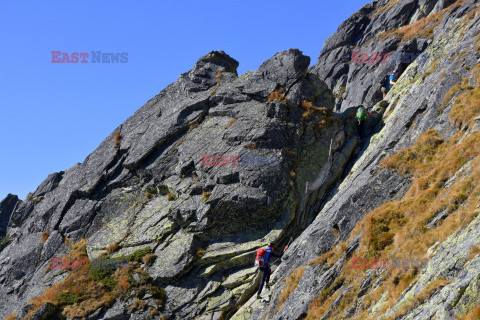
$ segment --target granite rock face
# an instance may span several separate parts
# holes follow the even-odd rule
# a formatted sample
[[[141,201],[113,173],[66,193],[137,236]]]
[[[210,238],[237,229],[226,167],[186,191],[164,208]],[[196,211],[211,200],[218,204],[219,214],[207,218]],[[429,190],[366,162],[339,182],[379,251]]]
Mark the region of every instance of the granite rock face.
[[[239,77],[236,71],[238,62],[222,51],[214,51],[200,58],[192,69],[149,101],[119,127],[83,162],[67,170],[50,175],[12,214],[9,227],[10,243],[0,254],[2,317],[11,312],[23,314],[29,301],[63,278],[48,267],[51,258],[65,255],[70,250],[64,239],[71,243],[86,239],[89,259],[99,258],[113,243],[119,247],[110,257],[120,257],[148,247],[156,257],[145,269],[156,284],[165,288],[168,299],[160,314],[173,319],[205,318],[216,319],[230,313],[251,291],[253,286],[255,249],[270,242],[286,243],[290,237],[298,235],[314,217],[314,210],[304,210],[306,185],[316,179],[318,186],[308,188],[308,198],[312,205],[320,201],[339,178],[354,153],[356,144],[352,120],[333,113],[334,99],[326,84],[308,70],[310,59],[297,50],[292,49],[278,53],[261,65],[258,70]],[[126,301],[117,301],[116,308],[129,309]],[[319,181],[318,177],[327,167],[334,169]],[[40,240],[43,233],[50,234],[44,244]]]
[[[365,234],[352,235],[352,230],[370,212],[389,202],[403,199],[412,185],[412,177],[382,166],[381,160],[413,145],[422,134],[433,128],[444,141],[456,136],[461,143],[480,129],[478,118],[473,126],[455,124],[450,115],[455,96],[478,85],[480,14],[477,1],[383,0],[366,5],[344,22],[326,42],[316,64],[309,68],[310,59],[295,49],[279,52],[260,66],[258,70],[237,76],[238,62],[222,51],[213,51],[200,58],[191,69],[149,101],[106,138],[81,164],[51,175],[23,202],[11,195],[1,203],[0,217],[8,222],[7,239],[0,251],[0,318],[12,313],[23,317],[29,310],[28,302],[48,288],[64,280],[67,273],[51,269],[50,259],[68,254],[71,244],[86,238],[86,252],[91,260],[107,255],[113,259],[134,255],[140,248],[153,253],[152,261],[139,264],[155,285],[166,290],[162,307],[148,294],[134,292],[88,313],[88,319],[305,319],[320,296],[335,295],[319,319],[337,319],[364,316],[381,319],[400,315],[409,319],[449,319],[466,314],[478,303],[478,255],[479,217],[427,250],[429,262],[392,306],[386,294],[374,300],[369,295],[384,282],[388,272],[380,270],[360,271],[358,287],[343,274],[360,248]],[[253,264],[256,249],[272,241],[279,248],[293,240],[282,259],[275,264],[269,301],[254,298],[260,277]],[[398,66],[403,73],[383,101],[378,80]],[[353,115],[360,103],[372,110],[363,133],[358,133]],[[447,187],[474,172],[470,161],[443,181]],[[441,211],[425,226],[425,230],[439,227],[449,213]],[[332,263],[315,260],[337,248],[343,253]],[[32,317],[41,318],[59,309],[47,302]],[[297,285],[287,296],[283,294],[293,271],[298,273]],[[371,53],[400,53],[384,63]],[[440,275],[449,279],[432,290]],[[141,282],[140,272],[133,274],[132,281]],[[453,96],[450,88],[460,88]]]
[[[311,72],[316,74],[337,94],[336,109],[341,111],[362,104],[370,108],[382,99],[379,83],[385,75],[389,75],[396,67],[403,71],[409,64],[415,60],[421,65],[428,60],[428,55],[421,55],[432,41],[429,37],[414,37],[407,39],[389,36],[389,32],[414,23],[423,18],[434,15],[451,5],[453,1],[417,0],[392,1],[381,0],[367,4],[339,26],[338,31],[327,39],[316,64],[311,68]]]
[[[7,197],[0,202],[0,235],[5,235],[7,230],[8,224],[11,218],[11,216],[15,209],[19,200],[17,196],[16,195],[8,194]]]
[[[357,295],[348,303],[346,297],[352,288],[342,273],[352,255],[358,250],[360,237],[350,241],[344,255],[332,265],[311,263],[319,256],[336,248],[340,242],[348,240],[352,230],[365,215],[385,203],[402,199],[411,185],[412,177],[402,176],[395,171],[383,167],[379,161],[413,145],[421,134],[433,129],[445,140],[459,134],[464,140],[476,133],[478,125],[470,126],[454,124],[450,115],[455,96],[464,91],[456,91],[463,79],[470,89],[479,85],[475,66],[479,64],[478,35],[480,24],[478,5],[475,1],[440,2],[434,1],[378,1],[367,5],[342,24],[336,33],[327,40],[317,63],[309,70],[324,80],[335,93],[342,92],[342,97],[336,99],[336,110],[346,110],[361,103],[383,114],[383,121],[376,127],[377,131],[345,177],[319,211],[317,217],[292,244],[274,274],[275,288],[268,304],[253,302],[241,308],[232,319],[305,319],[311,304],[327,291],[337,298],[318,319],[342,319],[353,318],[368,310],[368,318],[375,319],[399,318],[406,319],[454,319],[471,312],[479,302],[477,287],[479,272],[474,270],[479,256],[472,257],[473,248],[478,248],[478,236],[471,234],[479,231],[478,217],[464,228],[457,231],[442,243],[433,245],[428,252],[428,263],[414,282],[403,291],[398,300],[391,308],[386,294],[372,305],[363,296],[378,287],[390,271],[367,270],[356,275],[362,279]],[[352,51],[369,53],[378,52],[408,51],[418,53],[413,59],[395,64],[377,62],[352,63]],[[397,83],[383,101],[377,79],[399,66],[403,71]],[[293,271],[306,267],[295,288],[283,302],[279,304],[281,292],[286,288],[285,281]],[[424,26],[427,32],[422,28],[410,38],[404,37],[405,25]],[[471,171],[468,163],[447,180],[454,181]],[[436,228],[445,218],[445,212],[440,212],[426,228]],[[456,95],[448,95],[453,90]],[[477,216],[478,210],[471,215]]]

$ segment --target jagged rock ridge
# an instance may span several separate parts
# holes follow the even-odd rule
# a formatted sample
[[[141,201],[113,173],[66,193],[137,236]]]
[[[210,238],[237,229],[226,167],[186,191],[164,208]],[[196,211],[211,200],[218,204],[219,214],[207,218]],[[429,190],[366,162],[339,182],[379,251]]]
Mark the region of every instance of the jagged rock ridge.
[[[153,260],[133,261],[131,294],[118,294],[108,303],[89,309],[88,319],[141,319],[166,317],[173,319],[302,319],[367,317],[450,318],[467,314],[478,302],[478,257],[474,255],[478,240],[478,217],[449,237],[427,249],[428,267],[404,280],[405,273],[397,273],[402,286],[408,284],[395,305],[386,294],[375,296],[375,289],[385,287],[392,275],[389,270],[360,271],[353,281],[351,276],[352,256],[365,254],[365,245],[370,226],[363,221],[364,216],[394,201],[402,201],[417,182],[415,177],[405,175],[394,166],[387,168],[380,162],[425,138],[435,146],[460,146],[474,137],[478,129],[471,118],[454,115],[459,110],[455,98],[477,87],[479,14],[476,1],[408,1],[377,1],[366,6],[342,24],[327,41],[317,63],[308,70],[310,60],[297,50],[279,52],[254,72],[237,76],[238,62],[222,52],[212,52],[201,58],[192,69],[148,102],[114,132],[81,164],[50,176],[32,195],[12,209],[6,244],[0,250],[0,317],[14,312],[21,316],[33,310],[26,304],[46,288],[70,278],[61,270],[49,270],[50,258],[77,251],[69,243],[87,239],[84,255],[93,260],[106,254],[110,259],[135,256],[139,249],[149,249],[155,256]],[[359,146],[350,108],[360,103],[371,106],[381,100],[378,81],[395,64],[350,64],[353,49],[368,52],[404,51],[420,54],[415,61],[398,65],[404,72],[385,100],[373,108],[384,116],[374,130],[376,134]],[[250,300],[258,280],[253,267],[254,249],[271,241],[280,246],[296,238],[273,276],[272,300],[268,303]],[[89,301],[87,296],[83,301],[47,302],[38,307],[33,318],[64,311]],[[166,301],[155,300],[155,292],[139,293],[139,276],[148,273],[153,287],[165,289]],[[474,162],[468,162],[441,184],[447,188],[473,174]],[[435,230],[456,210],[436,212],[425,228]],[[293,270],[297,285],[287,291]],[[438,136],[428,136],[432,128]]]
[[[310,59],[297,50],[288,50],[277,54],[262,64],[257,71],[238,77],[236,71],[238,62],[222,52],[212,52],[199,59],[193,68],[147,103],[121,125],[82,163],[62,172],[52,174],[13,212],[8,236],[11,243],[0,254],[3,312],[23,315],[29,312],[45,313],[48,308],[37,305],[25,307],[31,299],[42,294],[43,289],[68,280],[62,270],[51,270],[51,260],[65,255],[73,248],[71,244],[87,238],[85,255],[91,260],[107,255],[109,259],[124,257],[142,249],[149,249],[156,256],[152,263],[139,266],[148,273],[155,285],[165,289],[167,299],[159,314],[176,319],[221,317],[230,314],[251,295],[255,270],[252,266],[255,249],[270,242],[281,243],[296,235],[314,218],[313,210],[303,210],[305,199],[303,192],[307,182],[312,182],[328,162],[333,171],[326,182],[309,191],[309,205],[314,205],[337,179],[353,154],[356,144],[351,122],[332,114],[333,96],[324,83],[308,71]],[[127,296],[118,296],[115,305],[116,314],[126,314],[135,301]],[[105,305],[94,312],[81,311],[84,315],[108,318],[112,312]],[[132,316],[141,318],[154,311],[150,310],[131,312]]]

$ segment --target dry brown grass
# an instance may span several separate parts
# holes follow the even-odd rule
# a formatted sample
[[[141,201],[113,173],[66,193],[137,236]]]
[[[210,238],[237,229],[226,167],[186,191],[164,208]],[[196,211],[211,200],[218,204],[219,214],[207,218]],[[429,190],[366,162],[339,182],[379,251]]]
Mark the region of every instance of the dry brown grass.
[[[337,93],[333,93],[334,98],[339,99],[343,99],[343,96],[346,90],[346,87],[340,87]]]
[[[343,120],[340,117],[336,116],[329,115],[322,119],[315,125],[314,130],[315,133],[318,133],[325,129],[329,128],[333,126],[340,126]]]
[[[75,259],[88,259],[88,257],[86,249],[87,241],[86,239],[82,239],[76,243],[72,243],[67,239],[69,238],[64,238],[65,243],[69,245],[71,249],[71,250],[67,255],[68,258]]]
[[[278,306],[275,310],[275,313],[279,311],[282,307],[285,302],[295,290],[298,285],[299,282],[302,277],[306,267],[300,267],[296,269],[286,278],[285,283],[285,288],[280,294],[278,301]]]
[[[147,305],[145,301],[137,298],[134,298],[134,302],[130,305],[128,310],[130,314],[131,313],[135,311],[144,310],[145,310]]]
[[[43,232],[41,236],[41,239],[42,243],[45,243],[49,237],[51,235],[47,232]]]
[[[384,5],[384,6],[380,8],[375,10],[373,13],[373,15],[377,15],[387,11],[391,9],[394,5],[398,3],[401,0],[392,0],[388,2]]]
[[[159,311],[156,309],[152,307],[149,307],[150,313],[150,317],[153,318],[154,318],[154,317],[159,315]]]
[[[414,145],[382,160],[382,165],[412,178],[412,184],[403,199],[386,203],[367,214],[357,225],[351,233],[349,242],[361,232],[364,232],[360,246],[355,255],[362,258],[386,258],[394,254],[398,257],[411,258],[424,257],[431,246],[437,242],[441,243],[456,231],[466,227],[478,213],[475,209],[479,203],[480,191],[480,132],[466,134],[462,130],[449,139],[444,139],[433,129],[422,134]],[[386,292],[386,302],[383,309],[379,311],[378,316],[394,305],[401,294],[418,277],[419,271],[415,268],[410,270],[396,269],[387,269],[383,275],[384,281],[377,288],[364,296],[357,318],[371,318],[370,309]],[[455,100],[450,116],[452,122],[458,122],[460,117],[463,124],[469,124],[477,114],[475,105],[477,100],[462,96],[472,88],[464,91]],[[328,311],[339,290],[335,291],[332,284],[310,306],[307,319],[317,319]],[[442,280],[430,284],[414,299],[406,304],[397,315],[406,313],[448,283]],[[352,293],[359,292],[359,282],[363,279],[364,271],[352,268],[352,261],[348,261],[339,276],[345,279],[345,284],[353,286]],[[327,263],[328,268],[343,255],[338,246],[309,263]],[[449,215],[442,221],[438,222],[435,227],[429,229],[425,226],[438,214],[445,210]],[[337,309],[345,309],[351,300],[347,294]],[[480,67],[472,69],[472,77],[476,82],[480,75]],[[464,118],[457,115],[456,111],[460,103],[464,106]],[[457,173],[468,162],[470,169],[461,174]],[[456,179],[446,187],[445,183],[457,172]],[[473,247],[469,259],[476,255],[480,249]],[[339,314],[336,310],[330,318],[334,318]],[[450,93],[450,98],[446,97],[446,102],[454,96]]]
[[[216,85],[212,91],[211,91],[209,95],[210,97],[214,95],[219,87],[220,86],[220,82],[222,77],[222,73],[221,72],[217,72],[216,75],[217,80],[218,80]]]
[[[142,261],[148,266],[152,265],[153,261],[155,260],[156,256],[155,254],[148,254],[142,257]]]
[[[290,170],[290,176],[292,180],[295,180],[296,178],[296,172],[294,170]]]
[[[307,317],[304,319],[309,320],[315,320],[320,319],[330,310],[333,303],[338,297],[341,293],[341,287],[343,290],[346,279],[344,277],[340,277],[335,280],[330,286],[325,289],[321,291],[318,298],[313,300],[309,307]],[[341,300],[339,304],[332,314],[330,315],[329,319],[339,319],[343,317],[341,316],[348,306],[352,304],[355,300],[358,292],[358,288],[354,288],[346,293]]]
[[[256,143],[248,143],[243,146],[243,147],[247,149],[255,149],[257,148]]]
[[[460,127],[464,125],[468,127],[472,126],[474,122],[474,118],[480,114],[480,88],[478,87],[473,88],[468,86],[465,91],[458,96],[455,100],[454,104],[450,113],[450,120],[456,125]]]
[[[118,242],[114,242],[116,243],[111,244],[106,247],[106,252],[109,254],[111,254],[119,250],[120,248],[120,246]]]
[[[431,283],[426,287],[418,294],[414,298],[404,305],[393,315],[388,318],[390,320],[399,319],[413,310],[413,309],[422,304],[427,300],[434,294],[450,283],[450,281],[441,279],[435,281]]]
[[[324,107],[318,107],[314,106],[312,102],[304,100],[303,102],[302,100],[301,106],[305,111],[302,115],[303,119],[309,120],[315,116],[320,115],[326,118],[326,117],[330,116],[331,112],[330,110]]]
[[[114,274],[114,279],[118,280],[117,281],[117,285],[116,288],[120,291],[126,292],[127,291],[132,287],[131,282],[132,284],[132,279],[130,275],[131,273],[132,268],[133,267],[129,266],[121,269],[117,269]],[[144,259],[145,264],[147,264]]]
[[[5,316],[4,320],[15,320],[17,319],[17,315],[14,313],[9,314],[6,318]]]
[[[285,88],[281,87],[275,90],[270,93],[267,99],[268,102],[274,101],[278,101],[286,103],[287,101],[287,100],[284,93],[284,89]]]
[[[459,320],[476,320],[480,319],[480,305],[478,305],[471,311],[463,317],[459,318]]]
[[[115,148],[119,148],[120,145],[121,135],[119,131],[118,131],[116,132],[115,133],[114,142],[114,146]]]
[[[480,252],[480,246],[475,246],[470,249],[468,257],[468,261],[470,261],[477,256]]]
[[[168,193],[167,196],[167,200],[169,201],[173,201],[177,199],[176,195],[173,193]]]
[[[211,194],[211,191],[203,191],[202,194],[201,198],[203,201],[207,201],[209,198]]]
[[[394,31],[393,34],[401,35],[403,40],[406,40],[417,37],[422,37],[433,38],[433,31],[439,24],[445,15],[452,9],[459,6],[465,2],[465,0],[458,0],[452,4],[448,7],[439,12],[431,14],[411,24]]]
[[[385,32],[381,32],[377,37],[371,39],[383,40],[389,37],[401,37],[402,41],[404,41],[413,38],[422,37],[429,38],[433,38],[433,31],[439,24],[442,20],[445,15],[452,9],[459,6],[465,2],[465,0],[458,0],[452,4],[448,7],[439,12],[431,14],[411,24],[404,26],[399,29]]]
[[[71,318],[78,317],[85,318],[96,310],[110,306],[119,297],[125,298],[129,296],[132,289],[137,293],[145,292],[152,293],[157,304],[161,306],[165,299],[165,292],[164,290],[146,282],[137,283],[133,281],[132,273],[138,273],[142,275],[142,278],[147,279],[148,275],[141,269],[134,269],[130,266],[113,271],[92,269],[77,269],[69,272],[63,281],[45,290],[43,295],[33,298],[30,303],[31,309],[26,316],[25,319],[29,318],[44,304],[48,302],[57,306],[62,317]],[[72,251],[67,255],[74,257],[82,256],[86,255],[86,241],[83,240],[75,244],[71,244],[66,238],[66,242],[72,246]]]
[[[205,255],[206,251],[204,248],[200,247],[197,249],[196,256],[199,258],[203,257]],[[223,281],[225,281],[224,279]]]
[[[228,128],[234,124],[237,120],[235,118],[231,118],[233,119],[230,119],[226,127],[227,128]]]

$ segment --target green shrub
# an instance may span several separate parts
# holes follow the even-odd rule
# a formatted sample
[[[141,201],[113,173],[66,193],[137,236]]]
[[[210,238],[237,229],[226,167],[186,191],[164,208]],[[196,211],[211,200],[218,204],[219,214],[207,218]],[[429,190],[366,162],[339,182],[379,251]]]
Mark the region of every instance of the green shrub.
[[[81,299],[81,297],[79,297],[73,294],[69,293],[59,293],[56,298],[58,303],[62,305],[71,305],[80,301]]]
[[[11,240],[7,237],[5,237],[2,241],[1,243],[0,241],[0,252],[7,246],[11,243]]]
[[[98,268],[91,268],[91,266],[89,266],[89,271],[90,275],[93,280],[101,283],[109,289],[112,290],[114,289],[117,283],[117,281],[112,278],[112,274],[113,275],[115,270],[110,269]]]
[[[132,261],[141,262],[143,257],[148,254],[150,254],[152,253],[152,249],[150,247],[146,247],[146,248],[136,250],[136,251],[124,257],[130,261]]]

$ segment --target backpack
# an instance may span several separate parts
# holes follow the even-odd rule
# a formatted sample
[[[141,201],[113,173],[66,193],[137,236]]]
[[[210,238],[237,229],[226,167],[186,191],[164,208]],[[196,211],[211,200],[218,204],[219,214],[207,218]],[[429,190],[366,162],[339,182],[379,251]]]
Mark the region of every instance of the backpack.
[[[381,80],[379,83],[380,83],[381,87],[386,87],[389,81],[389,75],[385,75]]]
[[[367,113],[365,108],[363,107],[359,107],[357,111],[356,116],[359,122],[359,123],[367,120]]]
[[[266,264],[266,258],[267,252],[265,249],[261,248],[260,247],[257,251],[256,259],[255,262],[255,266],[260,267],[264,267]]]

